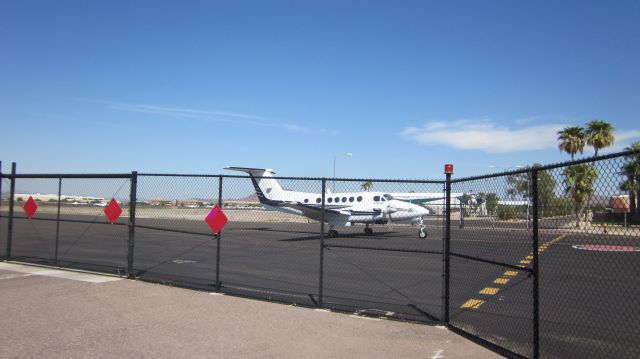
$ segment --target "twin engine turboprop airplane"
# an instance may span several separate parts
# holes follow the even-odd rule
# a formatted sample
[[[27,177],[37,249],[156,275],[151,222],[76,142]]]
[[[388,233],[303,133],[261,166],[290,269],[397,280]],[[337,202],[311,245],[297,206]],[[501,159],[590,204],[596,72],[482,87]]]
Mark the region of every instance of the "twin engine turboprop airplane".
[[[422,217],[430,213],[425,207],[405,201],[396,199],[391,195],[380,192],[362,192],[332,193],[326,192],[325,196],[324,211],[324,221],[329,224],[330,229],[327,233],[329,237],[337,237],[339,232],[333,228],[339,226],[350,226],[355,223],[361,223],[365,224],[364,232],[369,235],[374,233],[369,224],[403,223],[419,224],[420,228],[418,234],[420,238],[427,238],[427,233]],[[264,169],[237,167],[225,167],[226,170],[245,172],[249,174],[260,202],[265,209],[278,211],[303,216],[318,221],[322,220],[322,194],[316,193],[292,191],[283,189],[273,176],[275,172],[271,169]]]

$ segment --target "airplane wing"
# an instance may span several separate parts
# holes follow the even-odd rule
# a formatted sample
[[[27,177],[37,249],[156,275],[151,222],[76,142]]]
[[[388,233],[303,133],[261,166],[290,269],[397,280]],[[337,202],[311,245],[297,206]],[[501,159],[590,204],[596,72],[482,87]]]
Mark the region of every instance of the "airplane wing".
[[[320,206],[316,206],[305,204],[298,202],[291,202],[285,204],[285,206],[299,210],[303,212],[305,216],[317,220],[321,220],[322,214],[322,209]],[[345,210],[325,208],[325,221],[331,222],[336,221],[346,221],[351,214],[351,211]]]
[[[443,193],[389,193],[390,197],[397,200],[401,200],[406,202],[418,204],[427,204],[431,202],[438,202],[443,201],[446,199]],[[458,200],[464,194],[460,193],[451,193],[451,198]]]

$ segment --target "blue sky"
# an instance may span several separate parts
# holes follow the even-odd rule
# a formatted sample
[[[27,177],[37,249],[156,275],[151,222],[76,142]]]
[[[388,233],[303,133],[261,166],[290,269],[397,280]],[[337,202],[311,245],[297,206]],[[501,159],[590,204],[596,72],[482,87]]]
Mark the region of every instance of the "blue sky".
[[[320,1],[4,1],[0,3],[0,158],[6,173],[12,160],[18,162],[20,172],[90,173],[139,171],[146,172],[224,173],[223,166],[270,167],[283,176],[332,177],[335,156],[338,177],[409,178],[442,178],[443,163],[455,163],[457,176],[487,173],[510,166],[565,161],[569,157],[557,150],[556,132],[563,127],[600,119],[614,123],[618,140],[612,152],[640,139],[640,1],[539,1]]]

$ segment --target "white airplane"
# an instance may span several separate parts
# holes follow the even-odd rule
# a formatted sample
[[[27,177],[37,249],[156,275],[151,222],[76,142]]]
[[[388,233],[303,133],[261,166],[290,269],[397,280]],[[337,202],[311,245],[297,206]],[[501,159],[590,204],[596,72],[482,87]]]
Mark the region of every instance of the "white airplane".
[[[324,206],[325,210],[324,219],[329,225],[331,229],[327,233],[329,237],[335,237],[339,235],[338,231],[333,228],[339,226],[350,226],[355,223],[365,223],[364,233],[369,235],[374,233],[369,224],[384,224],[392,222],[419,224],[420,228],[418,234],[420,238],[427,238],[427,233],[422,217],[429,214],[429,210],[419,205],[402,200],[394,199],[391,195],[381,192],[365,192],[331,193],[327,191]],[[291,191],[283,189],[275,178],[271,178],[276,173],[271,169],[264,169],[237,167],[225,167],[226,170],[245,172],[249,174],[260,202],[265,209],[278,211],[303,216],[318,221],[322,220],[322,195],[318,193]]]

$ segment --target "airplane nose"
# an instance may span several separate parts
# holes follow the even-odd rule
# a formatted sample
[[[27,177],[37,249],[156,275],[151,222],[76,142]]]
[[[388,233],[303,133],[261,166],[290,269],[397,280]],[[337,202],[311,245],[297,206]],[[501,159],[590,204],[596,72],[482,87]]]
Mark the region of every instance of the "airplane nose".
[[[430,213],[429,210],[421,206],[420,207],[419,212],[421,216],[424,216],[429,214]]]

